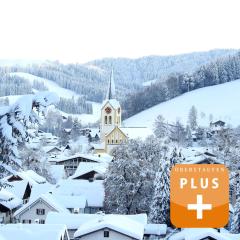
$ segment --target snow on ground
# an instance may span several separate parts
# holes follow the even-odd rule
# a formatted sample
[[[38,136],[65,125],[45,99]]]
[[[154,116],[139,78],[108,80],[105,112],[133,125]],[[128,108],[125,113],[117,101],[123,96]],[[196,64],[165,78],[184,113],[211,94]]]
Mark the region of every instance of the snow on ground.
[[[27,73],[21,72],[15,72],[9,74],[13,76],[18,76],[27,80],[31,83],[29,84],[33,84],[34,80],[36,80],[40,82],[43,82],[46,88],[47,86],[48,90],[56,93],[60,96],[58,97],[70,98],[75,97],[73,98],[78,98],[80,95],[68,89],[63,88],[58,85],[58,84],[53,81],[43,78]]]
[[[141,112],[129,118],[124,121],[124,125],[129,127],[134,126],[145,126],[153,129],[153,124],[158,115],[162,115],[169,123],[174,122],[178,119],[183,123],[186,124],[188,120],[188,116],[189,110],[193,105],[197,108],[198,112],[198,120],[199,124],[205,126],[209,125],[209,115],[212,114],[213,116],[213,120],[222,120],[234,126],[240,125],[240,108],[238,103],[240,99],[240,79],[235,81],[219,85],[198,89],[182,95],[166,102],[157,105],[151,108]]]

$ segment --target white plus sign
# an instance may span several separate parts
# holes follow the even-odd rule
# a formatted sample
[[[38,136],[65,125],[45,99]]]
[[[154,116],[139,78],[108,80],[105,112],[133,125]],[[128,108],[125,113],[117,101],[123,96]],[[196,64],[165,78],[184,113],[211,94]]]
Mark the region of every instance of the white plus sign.
[[[203,217],[203,210],[211,210],[212,208],[212,204],[203,204],[203,196],[199,194],[198,196],[197,194],[197,203],[195,204],[188,204],[187,207],[188,210],[196,210],[197,212],[197,219],[202,219]]]

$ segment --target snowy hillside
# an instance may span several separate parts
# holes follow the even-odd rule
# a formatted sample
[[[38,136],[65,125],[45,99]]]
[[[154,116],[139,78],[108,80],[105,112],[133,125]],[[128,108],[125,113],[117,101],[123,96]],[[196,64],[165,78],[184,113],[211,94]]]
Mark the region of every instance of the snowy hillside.
[[[200,125],[209,125],[209,115],[212,114],[213,116],[213,120],[218,120],[220,119],[234,126],[240,125],[240,109],[239,105],[240,95],[240,79],[235,81],[215,86],[208,87],[199,89],[182,95],[166,102],[157,105],[151,108],[141,112],[125,120],[124,123],[125,126],[146,126],[152,128],[154,122],[158,115],[162,115],[169,122],[173,122],[179,119],[183,124],[187,123],[189,110],[193,105],[197,108],[198,114],[198,121]]]
[[[20,72],[15,72],[10,74],[13,76],[15,75],[28,80],[32,85],[35,79],[36,80],[40,82],[43,82],[46,88],[47,86],[48,90],[56,93],[60,96],[59,97],[69,98],[76,97],[76,98],[80,96],[79,95],[72,91],[61,87],[56,83],[50,80],[33,75],[28,73]]]

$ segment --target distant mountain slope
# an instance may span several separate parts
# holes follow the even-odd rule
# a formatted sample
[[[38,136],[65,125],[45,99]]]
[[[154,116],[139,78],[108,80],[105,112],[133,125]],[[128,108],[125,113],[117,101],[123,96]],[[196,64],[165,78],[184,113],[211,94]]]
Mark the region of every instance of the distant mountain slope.
[[[71,98],[73,97],[77,98],[81,96],[80,95],[75,93],[75,92],[61,87],[56,83],[52,81],[45,78],[42,78],[28,73],[22,72],[13,72],[15,73],[10,73],[11,76],[17,76],[22,78],[30,82],[30,84],[33,84],[35,80],[36,81],[42,82],[48,90],[53,92],[57,93],[59,97],[67,98]]]
[[[193,105],[197,108],[198,112],[198,121],[200,125],[209,125],[209,115],[212,114],[213,116],[213,120],[222,120],[234,126],[240,125],[240,109],[239,105],[240,97],[240,79],[235,81],[226,83],[214,86],[198,89],[182,95],[166,102],[157,105],[139,113],[125,120],[124,123],[125,126],[146,126],[152,128],[155,120],[160,113],[169,123],[174,122],[178,119],[183,123],[186,124],[188,120],[188,116],[189,110]]]
[[[214,61],[219,58],[225,57],[229,55],[233,55],[238,51],[233,49],[218,49],[205,52],[197,52],[185,54],[169,56],[148,56],[136,59],[120,58],[109,58],[97,60],[91,62],[85,65],[96,66],[107,71],[110,71],[112,67],[114,70],[115,78],[117,83],[125,83],[129,82],[136,83],[140,85],[145,82],[157,79],[161,79],[167,76],[171,73],[182,72],[191,72],[195,70],[202,65],[206,64],[210,62]]]

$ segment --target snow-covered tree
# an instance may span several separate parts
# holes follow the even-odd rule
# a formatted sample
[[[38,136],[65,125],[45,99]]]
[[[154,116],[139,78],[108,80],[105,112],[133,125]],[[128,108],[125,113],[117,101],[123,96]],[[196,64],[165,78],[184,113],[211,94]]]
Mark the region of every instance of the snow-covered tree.
[[[132,214],[146,212],[148,213],[152,195],[153,187],[153,180],[158,163],[160,159],[163,159],[166,154],[167,149],[161,142],[154,138],[149,138],[144,142],[140,140],[132,140],[128,142],[128,144],[115,149],[113,153],[114,157],[114,161],[110,165],[104,182],[105,190],[105,212],[111,213]]]
[[[197,123],[197,110],[195,106],[192,106],[190,109],[188,117],[188,121],[191,129],[194,130],[196,129],[198,124]]]
[[[50,171],[50,166],[47,160],[45,153],[41,148],[37,149],[33,149],[26,147],[25,146],[22,150],[21,149],[20,156],[22,160],[22,166],[23,170],[32,170],[45,178],[46,178],[47,181],[51,183],[56,183],[53,181],[55,181]]]
[[[71,135],[70,137],[74,140],[76,140],[80,137],[81,123],[76,117],[73,121],[73,127],[72,125]]]
[[[47,107],[58,101],[58,97],[54,94],[49,92],[44,92],[33,95],[26,95],[21,98],[14,104],[10,106],[0,108],[0,151],[1,155],[0,166],[0,179],[9,173],[13,173],[15,170],[19,170],[21,168],[22,162],[19,155],[18,148],[19,144],[26,142],[29,138],[28,130],[30,126],[33,126],[40,123],[40,116],[44,115]]]
[[[159,169],[156,174],[154,182],[154,191],[151,205],[150,210],[149,219],[151,223],[164,223],[169,224],[170,214],[170,165],[169,161],[162,161],[161,160]]]
[[[166,122],[165,121],[164,117],[161,115],[159,115],[156,120],[154,126],[154,132],[155,136],[159,138],[163,138],[167,136],[168,134],[168,126]]]
[[[236,202],[233,208],[232,221],[230,227],[232,229],[230,229],[232,233],[240,233],[240,184],[239,173],[234,175],[234,190],[236,194]]]

